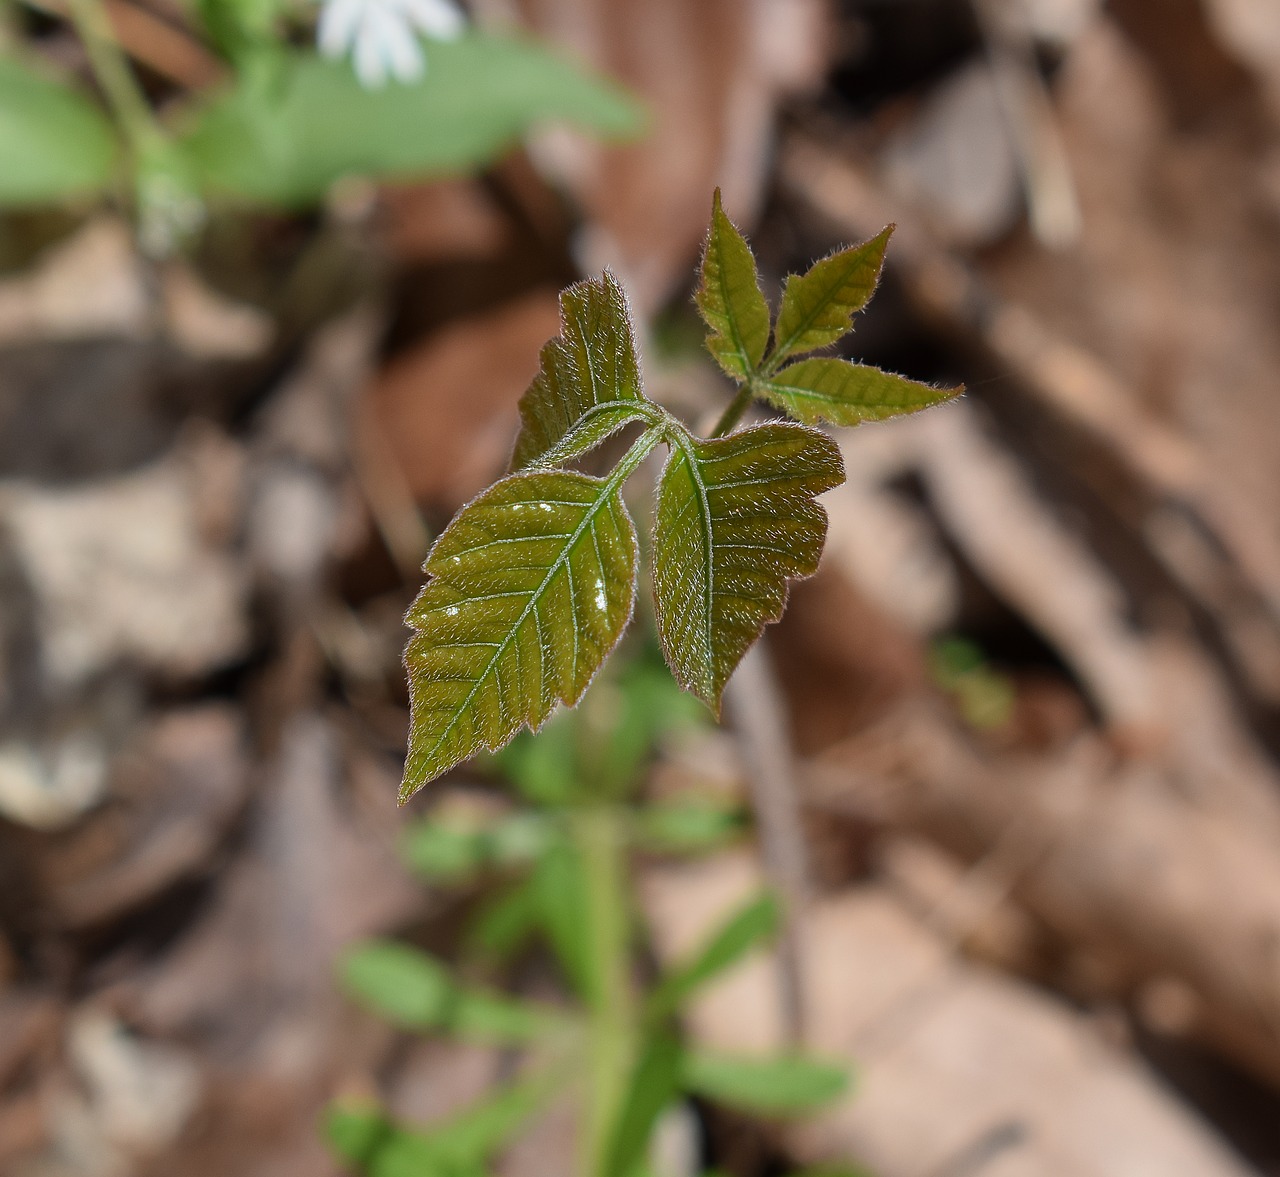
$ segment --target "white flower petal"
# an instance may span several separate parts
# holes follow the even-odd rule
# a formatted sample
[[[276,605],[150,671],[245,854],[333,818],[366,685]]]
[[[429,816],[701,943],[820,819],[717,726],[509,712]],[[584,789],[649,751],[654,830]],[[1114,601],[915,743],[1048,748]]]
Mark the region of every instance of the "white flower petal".
[[[350,49],[358,34],[367,0],[327,0],[321,11],[317,32],[317,44],[321,53],[332,58],[342,57]]]
[[[459,9],[449,0],[400,0],[400,5],[407,16],[418,29],[427,36],[442,40],[454,40],[465,31],[465,19]]]
[[[423,74],[425,65],[421,48],[412,27],[404,18],[402,13],[383,8],[379,12],[384,58],[390,66],[390,72],[401,82],[409,83],[418,80]]]
[[[388,79],[388,69],[380,32],[375,23],[370,21],[367,10],[356,38],[353,55],[353,63],[356,74],[363,86],[369,89],[378,89],[385,85]]]

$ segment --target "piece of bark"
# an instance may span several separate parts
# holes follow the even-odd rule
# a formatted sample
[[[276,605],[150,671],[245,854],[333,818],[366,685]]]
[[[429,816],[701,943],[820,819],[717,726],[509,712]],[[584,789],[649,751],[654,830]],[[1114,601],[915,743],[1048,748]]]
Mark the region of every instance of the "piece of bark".
[[[868,886],[816,903],[808,930],[806,975],[811,979],[811,1049],[854,1068],[858,1078],[852,1094],[811,1119],[777,1128],[778,1138],[799,1163],[855,1162],[884,1177],[963,1173],[968,1177],[1129,1177],[1143,1171],[1170,1177],[1244,1177],[1251,1172],[1195,1115],[1177,1103],[1142,1066],[1101,1041],[1082,1017],[1023,985],[964,964],[880,890]],[[646,905],[661,958],[681,960],[760,883],[757,867],[746,855],[727,855],[690,865],[653,870],[645,879]],[[777,994],[767,956],[756,954],[695,1002],[687,1019],[696,1040],[715,1049],[748,1053],[776,1048],[780,1042]]]

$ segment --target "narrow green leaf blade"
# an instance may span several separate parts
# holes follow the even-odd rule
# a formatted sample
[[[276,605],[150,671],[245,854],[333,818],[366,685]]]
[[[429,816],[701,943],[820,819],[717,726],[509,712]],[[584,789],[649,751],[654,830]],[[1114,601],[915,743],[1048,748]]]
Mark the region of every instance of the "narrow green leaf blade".
[[[709,329],[706,345],[723,370],[737,381],[744,381],[759,365],[768,342],[770,327],[770,311],[761,290],[754,257],[745,239],[723,211],[719,188],[714,194],[711,224],[702,255],[699,286],[695,295],[697,306]]]
[[[772,895],[764,895],[751,902],[735,914],[690,960],[663,979],[650,998],[647,1011],[649,1018],[656,1021],[671,1014],[698,988],[742,958],[749,950],[776,932],[780,915],[777,903]]]
[[[342,983],[347,992],[364,1006],[399,1026],[419,1030],[437,1027],[447,1020],[455,992],[446,968],[437,960],[411,946],[394,941],[374,940],[358,945],[346,954],[340,967]]]
[[[802,360],[783,369],[760,387],[765,399],[802,423],[811,425],[823,422],[840,426],[855,426],[865,421],[878,420],[919,411],[960,395],[964,388],[938,388],[869,366],[831,357],[819,357]]]
[[[109,181],[117,157],[117,143],[108,120],[86,97],[11,59],[0,57],[0,205],[27,206],[100,191]]]
[[[655,1034],[647,1041],[635,1065],[607,1151],[603,1177],[630,1177],[645,1154],[654,1124],[663,1111],[679,1094],[683,1055],[677,1042],[667,1034]]]
[[[614,275],[606,270],[602,277],[573,284],[560,294],[562,333],[542,349],[540,371],[519,403],[522,425],[512,462],[513,469],[559,465],[586,452],[629,422],[642,418],[654,418],[658,412],[643,397],[632,321],[622,287]]]
[[[843,1068],[805,1056],[780,1056],[763,1058],[695,1052],[685,1054],[683,1081],[688,1090],[718,1103],[757,1114],[787,1115],[808,1111],[826,1104],[843,1094],[849,1085],[849,1076]]]
[[[770,357],[771,368],[783,359],[830,345],[851,330],[853,314],[862,309],[870,299],[878,283],[888,242],[895,226],[890,225],[867,242],[841,250],[816,263],[803,275],[787,277],[775,335],[775,348]]]
[[[318,202],[335,181],[348,175],[381,178],[434,177],[468,173],[501,155],[529,129],[552,120],[563,120],[608,137],[633,135],[641,129],[644,119],[639,105],[616,86],[588,74],[529,40],[474,31],[452,42],[433,41],[426,49],[428,68],[420,82],[366,90],[348,64],[297,51],[281,52],[268,86],[248,70],[235,86],[203,101],[189,114],[184,142],[208,190],[275,205],[297,207]]]
[[[718,714],[723,687],[741,658],[766,625],[782,616],[789,580],[810,575],[816,570],[826,535],[827,515],[814,497],[842,482],[844,475],[839,449],[826,435],[798,425],[769,422],[712,441],[678,435],[660,481],[654,533],[653,578],[658,634],[668,663],[680,684],[700,696]]]
[[[417,632],[405,652],[411,697],[409,745],[400,797],[402,802],[443,772],[482,749],[493,751],[511,739],[523,725],[536,729],[547,719],[558,701],[575,704],[624,631],[633,607],[637,561],[635,530],[618,491],[619,479],[603,480],[568,471],[510,475],[483,493],[459,513],[435,543],[424,566],[429,579],[405,618]]]

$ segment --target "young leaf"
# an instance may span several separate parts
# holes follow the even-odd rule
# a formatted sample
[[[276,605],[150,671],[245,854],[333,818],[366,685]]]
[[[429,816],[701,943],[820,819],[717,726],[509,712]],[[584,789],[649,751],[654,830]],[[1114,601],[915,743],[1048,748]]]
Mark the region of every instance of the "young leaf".
[[[808,1111],[829,1102],[842,1094],[848,1086],[849,1077],[842,1068],[804,1056],[782,1056],[761,1058],[694,1052],[685,1055],[682,1079],[687,1089],[712,1101],[749,1112],[779,1115]]]
[[[298,207],[319,201],[333,182],[345,176],[393,177],[454,175],[469,172],[497,157],[533,126],[558,118],[610,137],[637,133],[644,120],[634,100],[607,82],[586,75],[562,59],[529,41],[475,32],[453,41],[432,44],[428,74],[416,84],[365,90],[348,64],[293,51],[282,52],[269,86],[247,70],[235,87],[214,95],[193,112],[184,141],[208,189],[270,204]]]
[[[108,121],[82,94],[49,79],[8,58],[0,57],[0,205],[32,205],[97,191],[108,183],[117,156],[117,144]]]
[[[628,471],[624,462],[607,481],[564,471],[510,475],[473,500],[449,525],[432,548],[424,568],[429,578],[405,619],[417,631],[405,651],[411,698],[411,722],[401,802],[452,766],[483,749],[493,751],[508,741],[522,725],[536,729],[549,717],[557,701],[575,704],[625,629],[633,606],[637,560],[636,534],[618,490]]]
[[[674,1012],[696,989],[743,957],[756,944],[774,934],[778,925],[779,913],[776,901],[771,895],[765,895],[753,901],[738,912],[685,964],[665,978],[653,992],[648,1002],[647,1015],[654,1022]]]
[[[824,434],[792,424],[768,423],[705,442],[687,435],[677,435],[660,482],[653,542],[653,578],[658,632],[667,661],[680,684],[700,696],[718,715],[724,685],[742,657],[767,624],[778,619],[784,610],[788,579],[809,576],[816,570],[826,534],[826,513],[813,499],[844,480],[839,448]]]
[[[848,426],[918,411],[959,395],[964,388],[937,388],[869,366],[829,357],[803,359],[783,369],[759,386],[764,398],[800,422],[811,425],[825,422],[833,425]]]
[[[639,849],[656,853],[697,853],[715,848],[741,832],[743,824],[741,811],[708,799],[690,798],[650,804],[635,814],[633,838]]]
[[[633,329],[623,290],[613,274],[606,271],[601,279],[584,280],[569,287],[560,294],[562,334],[542,348],[540,372],[520,402],[522,426],[512,461],[513,469],[559,465],[591,449],[622,426],[643,416],[653,420],[658,411],[643,398]]]
[[[775,333],[775,347],[769,358],[769,367],[774,370],[784,358],[828,346],[851,330],[852,315],[864,307],[874,292],[879,279],[889,238],[895,226],[890,225],[869,241],[837,252],[815,264],[802,276],[792,275],[787,278]]]
[[[770,327],[770,312],[761,290],[754,257],[746,241],[723,211],[720,192],[717,187],[713,200],[712,220],[702,256],[699,286],[695,296],[701,315],[710,329],[706,345],[724,371],[736,380],[743,381],[758,368],[768,342]]]

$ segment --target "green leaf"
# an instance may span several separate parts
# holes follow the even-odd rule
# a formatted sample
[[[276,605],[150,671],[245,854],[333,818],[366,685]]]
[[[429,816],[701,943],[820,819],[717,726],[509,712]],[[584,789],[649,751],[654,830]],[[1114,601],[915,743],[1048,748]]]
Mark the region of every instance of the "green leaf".
[[[744,826],[740,811],[707,799],[692,798],[648,805],[636,814],[633,836],[638,847],[649,852],[670,854],[695,853],[715,848],[739,834]]]
[[[586,452],[631,421],[643,418],[656,421],[661,414],[643,398],[633,328],[624,293],[615,275],[606,271],[601,278],[575,283],[560,294],[562,333],[542,348],[540,371],[520,402],[522,427],[511,463],[514,469],[560,465]]]
[[[964,388],[937,388],[868,366],[836,358],[821,357],[802,360],[783,369],[759,386],[764,398],[800,422],[813,425],[823,422],[843,427],[919,411],[959,395]]]
[[[772,895],[764,895],[749,903],[733,916],[691,959],[664,978],[650,996],[646,1012],[650,1020],[657,1021],[675,1012],[694,991],[715,976],[738,961],[753,947],[776,933],[780,916],[777,903]]]
[[[455,884],[469,880],[485,865],[486,851],[484,832],[480,830],[457,828],[435,819],[427,819],[406,830],[401,840],[401,856],[409,867],[428,880]]]
[[[328,1107],[325,1117],[325,1134],[332,1148],[344,1161],[372,1177],[483,1177],[486,1163],[507,1144],[527,1118],[540,1106],[555,1085],[553,1075],[541,1073],[497,1089],[450,1120],[421,1129],[403,1127],[390,1120],[380,1108],[364,1103],[338,1103]]]
[[[439,1026],[445,1022],[456,993],[446,969],[439,961],[412,947],[393,941],[369,941],[354,948],[345,955],[341,965],[342,984],[348,993],[363,1005],[399,1026],[420,1030]]]
[[[349,1164],[364,1166],[393,1129],[378,1105],[353,1102],[332,1104],[326,1110],[324,1116],[324,1133],[331,1147],[341,1159]]]
[[[534,875],[534,882],[541,921],[558,959],[579,995],[588,1000],[594,995],[595,975],[588,932],[586,879],[581,860],[574,847],[565,841],[549,849],[539,862]]]
[[[816,263],[802,276],[792,275],[787,278],[775,333],[775,346],[767,366],[772,370],[785,358],[827,346],[851,331],[852,315],[864,307],[874,292],[879,279],[889,238],[895,227],[891,225],[867,242],[841,250]]]
[[[685,1054],[682,1080],[688,1090],[716,1102],[748,1112],[770,1115],[792,1114],[810,1110],[830,1102],[845,1092],[849,1083],[848,1074],[843,1068],[804,1056],[782,1056],[763,1058],[695,1052]]]
[[[770,327],[769,309],[760,288],[754,257],[746,241],[723,211],[720,192],[717,187],[713,200],[712,220],[702,256],[699,285],[695,297],[700,312],[710,331],[705,344],[725,372],[736,380],[743,381],[758,368],[768,342]]]
[[[401,856],[411,868],[428,880],[456,885],[467,882],[487,868],[507,868],[532,861],[546,843],[549,834],[547,817],[538,813],[527,812],[514,814],[481,828],[455,823],[438,816],[415,824],[406,831],[401,842]]]
[[[404,802],[428,782],[482,749],[496,750],[525,725],[537,729],[549,716],[558,701],[575,704],[625,629],[633,607],[638,551],[634,529],[618,490],[629,471],[624,462],[607,481],[563,471],[508,476],[462,509],[435,543],[424,566],[429,579],[405,618],[416,631],[406,651],[411,707],[409,745],[400,797]]]
[[[400,1027],[416,1030],[444,1029],[464,1039],[503,1044],[528,1042],[549,1029],[559,1018],[552,1011],[491,992],[457,986],[442,962],[410,946],[393,941],[369,941],[347,952],[341,967],[343,988],[361,1004]]]
[[[680,684],[700,696],[718,714],[723,687],[741,658],[766,625],[782,616],[789,579],[811,575],[816,570],[826,534],[826,513],[813,499],[844,480],[839,448],[824,434],[793,424],[769,423],[707,441],[676,435],[670,457],[661,477],[653,542],[653,578],[658,632],[667,661]]]
[[[634,1067],[607,1150],[603,1177],[629,1177],[645,1155],[654,1124],[663,1111],[678,1096],[682,1067],[682,1052],[677,1042],[667,1034],[655,1034],[648,1039]]]
[[[448,1029],[459,1037],[470,1041],[503,1045],[530,1042],[546,1032],[557,1020],[550,1012],[532,1004],[493,993],[468,988],[459,990],[449,1016]]]
[[[276,205],[299,206],[318,202],[333,182],[345,176],[416,177],[465,174],[498,157],[532,126],[561,119],[607,136],[632,135],[643,121],[637,103],[613,85],[585,74],[569,63],[530,41],[475,32],[451,42],[430,43],[427,73],[419,83],[364,90],[349,65],[297,51],[282,54],[270,86],[254,76],[243,76],[235,86],[204,102],[191,116],[184,141],[210,190]]]
[[[540,913],[537,891],[531,879],[524,879],[507,891],[499,894],[482,907],[468,931],[467,944],[471,950],[493,961],[499,962],[507,959],[519,949],[537,927]]]
[[[0,205],[19,206],[32,205],[98,192],[109,183],[117,157],[117,143],[110,124],[101,112],[77,91],[49,79],[14,60],[0,57]]]

